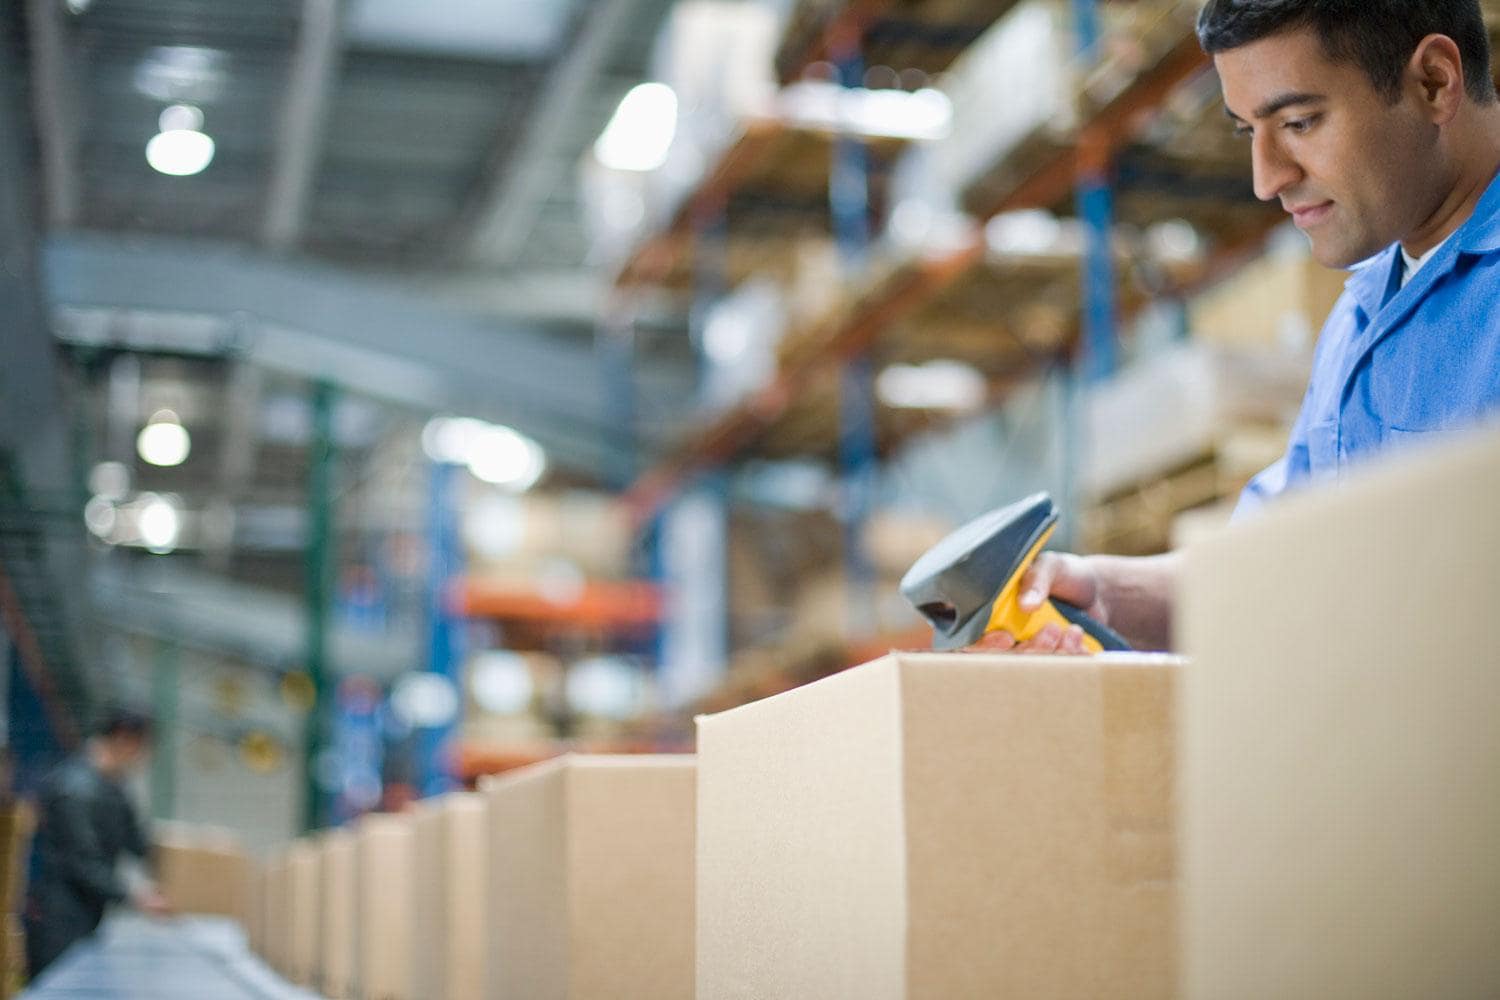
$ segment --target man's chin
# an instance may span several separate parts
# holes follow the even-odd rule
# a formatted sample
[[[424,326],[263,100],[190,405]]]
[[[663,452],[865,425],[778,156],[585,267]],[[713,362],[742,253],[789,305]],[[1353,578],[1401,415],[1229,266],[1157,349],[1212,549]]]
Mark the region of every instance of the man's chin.
[[[1347,270],[1379,253],[1381,248],[1370,249],[1352,247],[1347,243],[1305,234],[1309,238],[1310,254],[1314,261],[1328,269]]]

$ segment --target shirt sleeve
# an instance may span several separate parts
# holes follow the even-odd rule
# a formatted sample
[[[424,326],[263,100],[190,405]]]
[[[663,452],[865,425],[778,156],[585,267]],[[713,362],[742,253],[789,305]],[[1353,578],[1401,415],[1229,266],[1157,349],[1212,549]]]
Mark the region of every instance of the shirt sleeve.
[[[123,810],[122,821],[125,836],[124,847],[125,851],[149,864],[151,857],[150,845],[144,828],[135,809],[124,795],[120,797],[125,800],[122,805]]]
[[[48,821],[57,847],[55,859],[63,878],[82,893],[105,902],[119,902],[126,898],[125,890],[116,873],[112,859],[106,857],[94,826],[90,799],[75,788],[59,790],[50,804]]]

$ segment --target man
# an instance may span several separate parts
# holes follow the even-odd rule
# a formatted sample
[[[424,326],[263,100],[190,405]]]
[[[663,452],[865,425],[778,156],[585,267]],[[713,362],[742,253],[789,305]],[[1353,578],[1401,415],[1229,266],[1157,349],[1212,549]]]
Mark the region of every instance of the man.
[[[1199,41],[1214,58],[1230,120],[1249,145],[1257,197],[1279,201],[1310,241],[1313,257],[1327,267],[1356,268],[1320,336],[1309,387],[1284,457],[1248,484],[1235,514],[1241,516],[1284,492],[1336,476],[1351,464],[1434,433],[1474,424],[1500,405],[1500,107],[1491,73],[1489,43],[1478,0],[1210,0],[1199,17]],[[1170,647],[1173,590],[1180,560],[1175,554],[1141,559],[1047,554],[1037,561],[1022,587],[1022,607],[1035,608],[1048,593],[1081,606],[1143,649]],[[1032,652],[1082,653],[1082,631],[1053,627],[1018,647],[1006,633],[989,636],[981,647]]]
[[[46,778],[39,793],[36,844],[38,866],[36,878],[30,890],[25,919],[28,974],[34,978],[79,940],[96,930],[109,904],[131,900],[142,911],[159,915],[168,912],[166,900],[149,886],[129,894],[115,868],[123,853],[145,860],[149,848],[122,783],[148,759],[152,730],[149,718],[120,710],[107,717],[86,744],[82,753],[63,763]]]

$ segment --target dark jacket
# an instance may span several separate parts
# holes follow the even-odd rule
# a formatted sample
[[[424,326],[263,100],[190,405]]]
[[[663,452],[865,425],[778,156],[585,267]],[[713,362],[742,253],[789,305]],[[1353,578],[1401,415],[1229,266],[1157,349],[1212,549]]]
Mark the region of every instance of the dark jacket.
[[[124,852],[145,860],[148,848],[140,823],[122,785],[101,773],[81,754],[63,763],[46,778],[39,793],[36,847],[38,864],[27,904],[28,962],[33,976],[75,942],[97,928],[108,905],[126,899],[126,892],[117,873],[117,863]]]

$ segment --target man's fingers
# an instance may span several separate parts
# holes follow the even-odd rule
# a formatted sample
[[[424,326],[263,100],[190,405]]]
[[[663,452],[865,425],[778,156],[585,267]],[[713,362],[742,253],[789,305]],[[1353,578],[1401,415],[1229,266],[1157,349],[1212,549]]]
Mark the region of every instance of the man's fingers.
[[[1016,647],[1016,651],[1025,653],[1050,654],[1058,652],[1064,637],[1063,629],[1054,624],[1049,624],[1033,638]]]
[[[1020,606],[1024,611],[1031,612],[1039,608],[1050,593],[1058,570],[1059,562],[1052,553],[1042,553],[1032,564],[1022,578],[1020,587],[1021,595],[1019,601]]]
[[[1014,638],[1009,632],[1001,630],[989,633],[984,636],[976,643],[967,648],[972,651],[983,652],[1006,652],[1015,648],[1016,642]]]
[[[1084,631],[1079,625],[1071,625],[1064,634],[1060,646],[1060,652],[1071,655],[1081,655],[1086,651],[1083,644],[1084,638]]]

